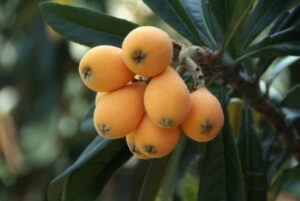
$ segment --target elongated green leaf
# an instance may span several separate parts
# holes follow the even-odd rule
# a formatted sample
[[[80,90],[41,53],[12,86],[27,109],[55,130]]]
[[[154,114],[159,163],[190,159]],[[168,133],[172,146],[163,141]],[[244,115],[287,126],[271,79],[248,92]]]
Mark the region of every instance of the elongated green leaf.
[[[281,15],[276,21],[270,30],[269,34],[273,34],[274,33],[285,29],[292,26],[299,20],[300,14],[300,4],[298,4],[282,14]],[[299,0],[298,0],[293,2],[298,3],[300,2]]]
[[[254,124],[252,114],[249,106],[246,103],[243,113],[242,122],[238,139],[238,147],[240,159],[244,176],[246,183],[246,187],[247,201],[266,201],[266,183],[265,179],[263,158],[261,145],[254,128]]]
[[[227,200],[226,195],[226,176],[225,169],[224,150],[223,137],[221,133],[215,139],[207,144],[207,149],[205,155],[202,160],[202,163],[200,171],[200,180],[198,194],[198,201],[221,200]]]
[[[223,40],[221,31],[212,13],[207,1],[201,0],[183,0],[183,5],[190,15],[195,23],[200,33],[204,32],[201,35],[201,37],[206,44],[205,45],[210,48],[214,49],[219,48]],[[209,43],[207,42],[205,41],[209,41]]]
[[[236,7],[236,2],[237,4],[238,0],[225,0],[221,1],[217,0],[208,0],[210,6],[221,28],[223,33],[225,34],[231,21],[234,12]]]
[[[256,67],[256,71],[257,77],[261,77],[266,70],[270,67],[274,60],[274,58],[260,58],[255,66]]]
[[[194,44],[201,44],[205,43],[201,38],[197,29],[197,28],[194,23],[191,19],[189,15],[184,8],[179,0],[143,0],[147,5],[165,21],[171,26],[179,33],[186,38],[191,42]]]
[[[173,196],[176,187],[177,186],[173,184],[176,184],[179,178],[178,176],[179,172],[180,165],[178,165],[182,162],[183,152],[185,147],[187,143],[187,137],[184,135],[182,135],[181,139],[176,148],[176,149],[172,155],[166,171],[165,175],[163,179],[162,188],[161,200],[170,200]]]
[[[231,201],[246,201],[245,193],[244,184],[239,158],[235,144],[231,133],[230,128],[226,106],[225,98],[222,91],[221,100],[224,112],[225,118],[225,123],[223,128],[220,134],[213,140],[207,143],[206,147],[205,154],[201,160],[200,175],[200,181],[198,195],[198,201],[212,201],[216,200]]]
[[[48,190],[48,197],[49,201],[60,200],[61,196],[65,200],[80,200],[93,199],[99,194],[110,177],[115,171],[118,168],[129,159],[131,155],[127,148],[124,140],[109,140],[96,137],[83,152],[80,156],[75,163],[65,170],[50,183]]]
[[[191,197],[196,198],[197,194],[198,186],[198,179],[196,178],[191,178],[189,177],[194,177],[194,174],[189,173],[189,170],[196,164],[198,164],[194,162],[198,161],[199,151],[199,144],[191,139],[187,138],[187,141],[178,165],[178,172],[176,180],[177,180],[175,193],[173,197],[174,201],[194,200],[196,200],[189,197]],[[193,180],[191,184],[189,179]],[[189,195],[192,194],[194,195]]]
[[[242,24],[243,24],[244,20],[247,16],[251,9],[255,1],[256,0],[236,0],[236,4],[234,10],[234,12],[232,18],[229,23],[225,33],[224,40],[224,42],[222,46],[222,49],[226,49],[229,46],[233,46],[230,44],[234,44],[237,41],[239,41],[240,34],[239,29]],[[233,39],[233,43],[232,41]]]
[[[169,163],[171,156],[171,155],[158,159],[154,159],[152,160],[147,172],[145,179],[144,179],[141,191],[139,198],[139,201],[154,201],[156,197],[163,179],[165,173]]]
[[[235,62],[239,62],[247,58],[260,57],[273,57],[277,56],[294,55],[300,55],[300,24],[296,25],[292,27],[276,33],[271,35],[259,42],[245,50],[241,52],[239,57],[235,60]]]
[[[82,120],[80,124],[80,132],[83,133],[90,133],[95,131],[93,120],[93,115],[95,107],[95,105],[94,100],[89,106],[88,110],[85,116]]]
[[[268,77],[266,81],[269,85],[279,76],[279,74],[289,67],[295,62],[300,59],[300,57],[294,56],[288,56],[283,58],[277,63],[276,64],[272,70],[272,71]]]
[[[293,4],[300,0],[289,0],[285,1],[279,0],[260,0],[256,5],[253,11],[249,17],[246,19],[248,19],[245,24],[245,29],[243,37],[243,43],[242,47],[244,48],[248,46],[260,33],[279,16],[283,13]]]
[[[89,46],[93,46],[106,44],[110,45],[121,46],[123,38],[133,29],[137,27],[137,25],[125,20],[120,19],[107,15],[103,13],[92,11],[87,9],[47,2],[48,3],[41,3],[40,8],[42,15],[44,19],[54,30],[63,35],[67,38],[76,42]]]
[[[300,100],[299,102],[300,94],[300,84],[298,84],[296,85],[289,90],[285,98],[282,100],[281,105],[283,107],[287,107],[296,109],[300,109]]]

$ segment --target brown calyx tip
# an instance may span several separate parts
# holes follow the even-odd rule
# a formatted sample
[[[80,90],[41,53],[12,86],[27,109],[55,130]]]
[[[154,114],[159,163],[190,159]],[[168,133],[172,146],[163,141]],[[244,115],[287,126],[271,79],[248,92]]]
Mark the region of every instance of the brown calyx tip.
[[[201,134],[209,134],[209,133],[212,129],[213,128],[213,124],[212,121],[208,120],[204,122],[203,122],[200,127],[200,130]]]
[[[87,66],[83,68],[81,72],[83,76],[84,79],[87,80],[92,78],[93,74],[92,69],[88,66]]]
[[[134,144],[130,144],[130,148],[133,153],[141,154],[139,153],[141,153],[137,146]]]
[[[146,145],[144,148],[145,152],[149,154],[150,155],[155,154],[157,152],[156,148],[152,145]]]
[[[99,132],[104,135],[110,134],[111,133],[111,129],[105,124],[100,124],[98,127]]]
[[[146,57],[146,54],[141,50],[137,50],[133,53],[133,57],[132,57],[135,62],[136,63],[138,64],[143,63]]]
[[[173,120],[169,118],[161,118],[160,122],[159,122],[161,126],[166,127],[164,128],[169,128],[173,127],[175,123],[174,120]]]

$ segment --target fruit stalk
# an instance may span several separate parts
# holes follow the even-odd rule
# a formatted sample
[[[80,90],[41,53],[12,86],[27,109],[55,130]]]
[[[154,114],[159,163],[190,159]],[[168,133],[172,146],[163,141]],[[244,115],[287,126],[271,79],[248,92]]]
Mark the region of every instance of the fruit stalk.
[[[194,56],[199,52],[200,48],[196,46],[192,46],[192,47],[183,48],[183,49],[180,48],[181,51],[178,53],[173,54],[178,56],[177,62],[174,62],[174,60],[173,58],[173,62],[177,66],[177,70],[180,74],[181,72],[182,71],[188,71],[192,74],[193,82],[193,86],[189,87],[192,91],[198,88],[203,87],[205,86],[205,82],[204,75],[202,71],[201,64],[198,65],[192,58]]]

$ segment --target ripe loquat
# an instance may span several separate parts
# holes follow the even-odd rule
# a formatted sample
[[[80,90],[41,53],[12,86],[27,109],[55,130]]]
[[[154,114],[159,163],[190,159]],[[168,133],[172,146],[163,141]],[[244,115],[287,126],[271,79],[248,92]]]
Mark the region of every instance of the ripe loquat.
[[[207,89],[207,88],[203,87],[198,89],[191,93],[191,109],[189,114],[186,119],[182,124],[181,127],[187,136],[196,141],[201,142],[206,142],[211,140],[216,137],[222,128],[224,123],[224,116],[222,108],[220,103],[216,97]]]
[[[97,105],[100,100],[101,100],[104,95],[108,93],[109,92],[97,92],[95,98],[95,105]]]
[[[150,159],[150,157],[145,155],[145,154],[142,153],[139,147],[137,147],[137,146],[134,139],[134,135],[130,133],[126,135],[126,142],[129,149],[134,156],[140,159]]]
[[[168,128],[175,127],[179,125],[184,121],[188,114],[190,110],[191,101],[189,91],[187,87],[184,82],[178,74],[173,68],[169,66],[163,73],[157,76],[152,78],[146,88],[144,98],[144,102],[146,111],[152,121],[157,125],[161,127]]]
[[[145,83],[137,82],[138,83],[133,83],[117,90],[107,93],[96,106],[94,113],[94,125],[98,134],[105,138],[115,139],[123,137],[130,132],[136,128],[142,119],[144,112],[143,97],[145,89]]]
[[[170,63],[172,59],[173,53],[173,48],[171,40],[167,33],[155,27],[149,26],[143,26],[135,29],[130,32],[125,38],[122,45],[122,57],[127,66],[130,70],[136,74],[144,76],[154,76],[162,73],[165,69]]]
[[[107,45],[101,45],[103,46],[98,46],[91,49],[84,55],[80,62],[79,67],[79,71],[81,78],[86,86],[92,90],[99,92],[100,91],[106,92],[114,90],[124,86],[135,76],[126,66],[121,56],[121,49],[119,48]]]
[[[151,157],[152,158],[159,158],[167,155],[172,152],[175,148],[180,138],[180,131],[179,127],[171,128],[167,128],[169,129],[159,127],[154,124],[146,114],[145,114],[142,121],[141,122],[135,130],[131,132],[131,135],[133,135],[136,146],[139,147],[140,151],[147,156]]]

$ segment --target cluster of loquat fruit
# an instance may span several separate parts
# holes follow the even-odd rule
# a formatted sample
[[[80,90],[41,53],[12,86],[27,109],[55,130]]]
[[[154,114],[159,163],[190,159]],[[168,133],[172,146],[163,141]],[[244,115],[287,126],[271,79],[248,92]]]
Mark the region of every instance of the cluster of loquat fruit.
[[[167,33],[157,28],[149,26],[142,26],[131,31],[125,38],[121,48],[107,45],[103,45],[92,48],[82,58],[79,65],[79,73],[85,85],[92,90],[97,91],[96,101],[93,119],[95,128],[98,134],[104,138],[115,139],[125,137],[129,148],[133,155],[141,159],[159,158],[167,155],[173,151],[179,141],[182,130],[188,137],[199,142],[206,142],[214,138],[219,132],[223,125],[224,119],[223,112],[220,104],[216,97],[211,94],[205,87],[201,87],[195,90],[191,93],[182,79],[175,69],[170,65],[172,60],[173,52],[172,42]],[[134,76],[140,76],[147,79],[135,80]]]

